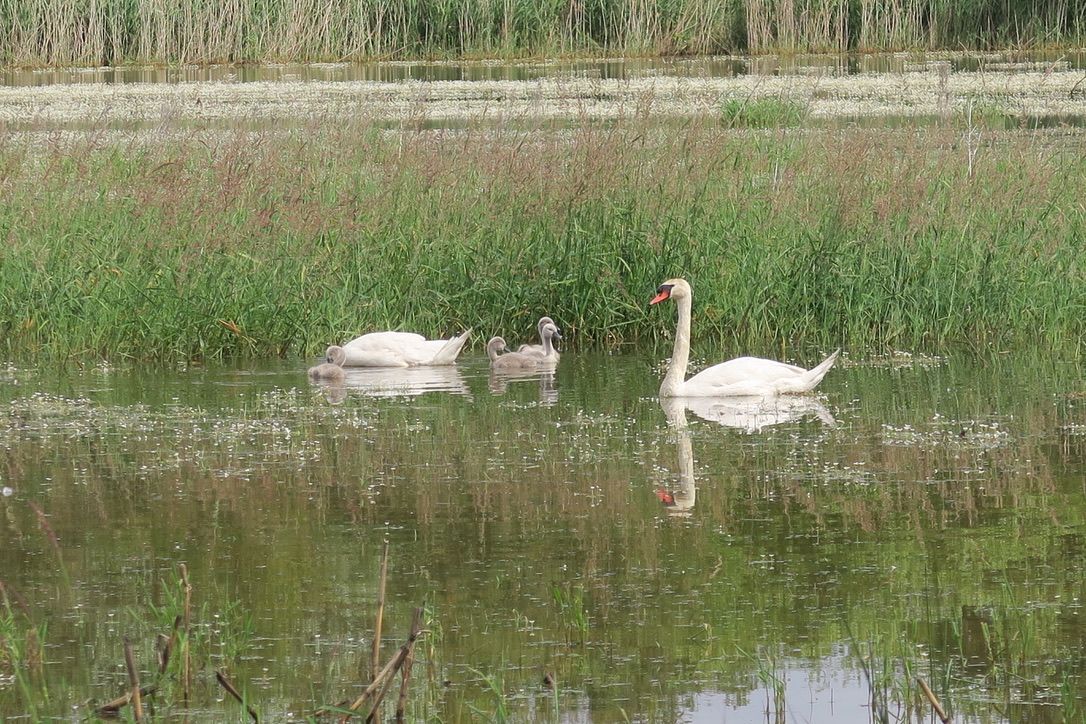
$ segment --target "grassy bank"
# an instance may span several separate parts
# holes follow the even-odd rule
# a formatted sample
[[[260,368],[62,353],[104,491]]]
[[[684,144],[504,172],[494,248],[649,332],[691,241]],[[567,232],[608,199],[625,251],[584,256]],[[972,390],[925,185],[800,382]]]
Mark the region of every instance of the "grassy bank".
[[[702,343],[767,353],[790,345],[845,346],[855,352],[887,348],[936,349],[954,345],[1081,344],[1086,330],[1086,162],[1073,142],[989,131],[970,144],[967,130],[956,126],[895,131],[737,130],[715,118],[677,125],[632,118],[560,128],[471,127],[455,131],[385,130],[371,123],[317,123],[291,131],[176,132],[154,141],[99,131],[52,136],[50,143],[25,143],[13,135],[0,146],[0,355],[17,358],[48,356],[179,359],[308,353],[367,330],[397,328],[438,335],[474,326],[477,342],[493,333],[528,334],[541,312],[556,317],[574,345],[650,344],[673,330],[673,311],[646,307],[657,283],[677,274],[691,278],[695,292],[695,336]]]
[[[1086,6],[1074,0],[675,0],[655,4],[632,0],[603,0],[585,3],[537,3],[520,0],[224,0],[101,0],[89,3],[49,0],[0,0],[0,62],[23,65],[104,65],[135,61],[170,63],[356,59],[585,53],[593,54],[634,53],[669,54],[798,51],[878,50],[1064,46],[1086,40]]]

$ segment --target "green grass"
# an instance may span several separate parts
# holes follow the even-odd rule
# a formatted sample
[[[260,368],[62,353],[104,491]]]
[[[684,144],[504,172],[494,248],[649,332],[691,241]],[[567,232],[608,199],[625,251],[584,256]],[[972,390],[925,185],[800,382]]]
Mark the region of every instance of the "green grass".
[[[21,65],[109,65],[132,61],[176,63],[477,56],[643,53],[664,55],[749,52],[992,48],[1001,47],[1070,46],[1086,37],[1086,6],[1071,0],[797,0],[788,3],[763,0],[670,0],[657,3],[623,0],[575,3],[516,0],[233,0],[102,0],[78,3],[62,0],[0,0],[0,62]]]
[[[45,646],[47,624],[34,624],[27,609],[16,610],[4,585],[0,581],[0,670],[11,678],[10,688],[19,696],[27,714],[33,719],[37,719],[37,706],[49,704],[49,691],[43,680],[43,668],[45,660]]]
[[[728,128],[757,128],[790,127],[798,126],[808,116],[808,108],[804,105],[789,98],[733,98],[725,100],[721,105],[721,120]]]
[[[475,343],[508,328],[530,329],[543,312],[558,320],[571,346],[654,345],[673,331],[674,310],[646,305],[658,282],[681,274],[694,287],[694,336],[704,342],[768,353],[793,345],[865,350],[1082,344],[1086,327],[1085,159],[1043,136],[987,133],[969,167],[964,127],[882,130],[733,131],[709,120],[677,126],[638,118],[562,129],[473,126],[456,131],[387,131],[367,125],[320,123],[291,131],[191,133],[136,143],[92,131],[49,146],[28,146],[14,135],[0,149],[0,355],[17,359],[48,357],[184,360],[316,353],[332,342],[377,329],[408,329],[436,337],[475,327]]]

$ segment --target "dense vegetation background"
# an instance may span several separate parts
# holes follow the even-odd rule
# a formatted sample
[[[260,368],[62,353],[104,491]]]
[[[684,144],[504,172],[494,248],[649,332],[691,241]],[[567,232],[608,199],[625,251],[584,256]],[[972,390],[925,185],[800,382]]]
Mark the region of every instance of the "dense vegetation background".
[[[1059,46],[1082,42],[1086,35],[1086,3],[1073,0],[663,0],[195,0],[0,0],[0,62],[22,65],[113,64],[124,62],[175,62],[300,61],[390,58],[557,54],[689,54],[794,51],[884,50]]]
[[[562,129],[473,126],[463,130],[397,132],[367,123],[318,123],[286,132],[237,130],[175,136],[150,144],[97,133],[31,150],[12,140],[0,154],[5,183],[0,186],[0,354],[178,359],[307,353],[373,329],[409,329],[437,336],[465,330],[531,329],[543,309],[557,318],[572,346],[646,344],[673,329],[673,316],[649,312],[648,298],[662,279],[685,274],[695,286],[696,334],[703,342],[777,355],[790,345],[853,350],[975,348],[1014,344],[1080,345],[1086,335],[1086,163],[1074,144],[1051,145],[1044,136],[991,133],[972,161],[958,127],[813,133],[730,129],[710,118],[680,126],[634,118]]]

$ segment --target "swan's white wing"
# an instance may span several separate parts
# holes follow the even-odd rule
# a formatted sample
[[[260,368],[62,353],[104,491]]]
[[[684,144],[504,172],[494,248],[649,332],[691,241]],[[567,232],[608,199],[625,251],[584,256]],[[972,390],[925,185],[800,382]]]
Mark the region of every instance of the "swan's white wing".
[[[758,395],[772,394],[778,391],[781,384],[795,379],[807,372],[805,369],[777,361],[752,357],[740,357],[708,368],[686,380],[682,387],[684,396],[713,396]]]
[[[397,349],[403,346],[427,341],[422,335],[414,333],[388,331],[384,332],[375,332],[362,335],[343,345],[345,349],[350,348],[371,350],[375,351],[380,350]]]
[[[352,340],[343,346],[346,356],[345,366],[401,367],[425,364],[438,350],[429,351],[426,346],[429,342],[420,334],[388,331],[365,334]],[[438,342],[438,348],[445,343]]]
[[[428,340],[420,334],[403,332],[375,332],[358,337],[343,346],[346,356],[345,366],[379,367],[410,367],[433,364],[452,365],[471,332],[470,328],[458,337],[447,340]]]

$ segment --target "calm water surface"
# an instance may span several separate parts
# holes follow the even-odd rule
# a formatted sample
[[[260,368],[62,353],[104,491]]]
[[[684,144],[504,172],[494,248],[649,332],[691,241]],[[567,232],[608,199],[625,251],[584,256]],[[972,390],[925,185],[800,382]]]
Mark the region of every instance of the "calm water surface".
[[[485,81],[490,80],[525,81],[566,76],[611,79],[624,79],[659,76],[704,77],[729,77],[739,75],[801,75],[929,72],[931,62],[949,63],[951,71],[1014,71],[1046,69],[1086,69],[1086,50],[1044,51],[1005,51],[994,52],[830,54],[795,54],[780,56],[721,56],[682,58],[619,58],[596,60],[500,61],[431,62],[427,61],[392,61],[357,63],[228,64],[205,66],[131,66],[84,68],[38,69],[11,68],[0,70],[0,86],[31,86],[79,83],[156,83],[296,81]]]
[[[1086,384],[1080,360],[1070,357],[900,358],[844,363],[827,377],[817,397],[774,405],[724,404],[662,407],[655,394],[661,365],[657,357],[569,353],[555,375],[493,380],[478,356],[436,373],[352,372],[343,388],[310,386],[303,361],[186,370],[1,370],[0,575],[13,604],[0,623],[0,637],[21,644],[34,626],[44,644],[44,662],[18,668],[0,651],[0,719],[80,717],[126,688],[122,636],[131,637],[144,680],[152,680],[154,635],[169,632],[180,564],[186,563],[193,588],[194,688],[187,709],[176,685],[157,698],[157,716],[202,721],[243,720],[215,683],[214,669],[226,669],[268,721],[294,720],[359,693],[372,631],[380,553],[386,540],[390,548],[385,657],[403,641],[414,606],[426,604],[428,633],[418,651],[409,710],[413,719],[708,722],[929,721],[915,678],[927,681],[957,721],[1064,721],[1086,712]]]

